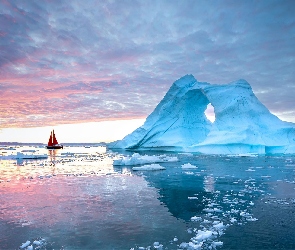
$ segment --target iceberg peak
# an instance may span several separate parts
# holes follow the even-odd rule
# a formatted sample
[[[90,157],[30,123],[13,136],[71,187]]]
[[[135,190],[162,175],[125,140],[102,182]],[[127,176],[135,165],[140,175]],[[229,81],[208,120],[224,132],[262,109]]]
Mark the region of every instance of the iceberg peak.
[[[282,121],[268,110],[258,99],[253,92],[251,86],[247,81],[242,79],[226,84],[212,84],[204,82],[198,82],[193,75],[185,75],[173,83],[164,97],[154,110],[147,118],[144,124],[133,132],[121,140],[110,144],[111,148],[121,148],[141,150],[160,150],[175,151],[196,152],[210,154],[272,153],[295,153],[295,124]],[[209,103],[214,107],[215,117],[215,122],[211,123],[206,117],[205,112]]]

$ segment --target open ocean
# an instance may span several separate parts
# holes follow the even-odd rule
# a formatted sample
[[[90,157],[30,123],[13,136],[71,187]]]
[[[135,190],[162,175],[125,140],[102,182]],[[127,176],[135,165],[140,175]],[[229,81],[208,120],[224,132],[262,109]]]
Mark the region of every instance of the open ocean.
[[[113,166],[113,160],[132,155],[135,152],[109,150],[104,146],[90,144],[79,146],[74,144],[66,146],[61,150],[46,150],[43,145],[18,145],[0,146],[0,249],[73,249],[77,250],[88,249],[142,249],[278,249],[295,249],[295,155],[251,156],[216,156],[163,152],[139,152],[140,155],[163,155],[179,160],[156,163],[167,169],[154,171],[133,171],[131,166]],[[18,151],[22,155],[37,155],[37,159],[15,159]]]

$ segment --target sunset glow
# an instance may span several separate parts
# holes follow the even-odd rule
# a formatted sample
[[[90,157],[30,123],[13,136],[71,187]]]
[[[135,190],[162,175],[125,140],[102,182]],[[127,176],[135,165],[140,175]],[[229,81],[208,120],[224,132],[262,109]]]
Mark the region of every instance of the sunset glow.
[[[218,84],[231,82],[238,79],[245,79],[250,83],[255,94],[269,110],[283,120],[295,122],[295,83],[295,48],[294,44],[295,34],[294,1],[189,1],[180,2],[162,1],[22,1],[14,1],[2,0],[0,4],[0,41],[1,47],[0,66],[0,141],[32,141],[32,137],[39,142],[44,141],[49,128],[69,125],[67,130],[77,135],[80,130],[93,129],[93,137],[85,135],[84,141],[101,141],[117,139],[130,130],[114,131],[106,136],[107,130],[101,125],[112,121],[145,119],[156,107],[174,81],[186,74],[193,74],[197,80]],[[64,132],[61,139],[67,141],[74,137]],[[106,131],[101,135],[101,128]]]

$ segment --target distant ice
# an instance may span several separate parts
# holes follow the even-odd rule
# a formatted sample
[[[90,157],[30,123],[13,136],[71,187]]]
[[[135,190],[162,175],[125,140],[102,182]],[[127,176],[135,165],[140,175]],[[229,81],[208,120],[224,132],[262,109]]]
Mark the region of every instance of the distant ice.
[[[17,154],[12,154],[0,156],[0,159],[5,160],[22,159],[47,159],[48,157],[48,155],[46,154],[33,153],[33,154],[30,153],[31,151],[29,153],[23,152],[17,152]]]
[[[18,152],[16,156],[16,159],[44,159],[48,158],[48,155],[46,154],[25,154],[21,152]]]

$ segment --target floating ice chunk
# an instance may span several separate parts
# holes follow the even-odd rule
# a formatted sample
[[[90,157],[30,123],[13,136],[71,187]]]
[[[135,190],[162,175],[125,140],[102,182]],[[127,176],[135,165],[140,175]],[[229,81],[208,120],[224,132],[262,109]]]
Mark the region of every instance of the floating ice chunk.
[[[197,167],[189,163],[185,163],[187,164],[183,164],[182,167],[184,169],[197,169]]]
[[[198,231],[197,235],[192,239],[199,241],[199,242],[205,240],[206,240],[212,236],[213,232],[209,230],[205,230],[205,231],[198,230]]]
[[[201,217],[193,216],[191,219],[191,221],[201,221],[203,219]]]
[[[212,208],[214,209],[209,208],[205,208],[205,209],[202,210],[206,212],[211,212],[209,213],[214,212],[222,212],[222,210],[217,208]]]
[[[197,243],[198,244],[191,242],[189,242],[188,247],[188,249],[191,249],[198,250],[202,248],[203,242]]]
[[[154,242],[153,245],[154,249],[157,249],[162,250],[163,245],[158,242]]]
[[[247,217],[252,215],[247,212],[242,211],[241,213],[240,211],[240,216]]]
[[[19,247],[22,249],[23,249],[29,246],[31,242],[29,240],[24,243],[23,242],[21,246]]]
[[[210,221],[206,219],[204,219],[202,223],[210,223]]]
[[[133,167],[132,170],[137,171],[148,171],[161,170],[165,170],[166,168],[158,164],[151,164],[149,165],[144,165],[140,167]]]
[[[198,197],[188,197],[188,199],[198,199]]]
[[[252,206],[254,205],[254,204],[251,200],[249,204]]]
[[[252,171],[253,172],[257,170],[255,170],[250,168],[244,171]]]
[[[135,153],[130,157],[127,156],[113,161],[113,165],[137,165],[153,163],[170,162],[178,161],[178,158],[176,157],[170,157],[166,155],[161,155],[157,156],[153,155],[154,156],[145,155],[141,155],[137,153]]]
[[[220,222],[220,223],[213,225],[214,228],[218,230],[221,230],[225,228],[225,224],[224,226],[223,222]]]
[[[259,219],[255,218],[254,219],[251,215],[251,217],[247,217],[246,220],[249,221],[257,221]]]
[[[175,236],[173,240],[174,242],[178,241],[178,238]]]
[[[43,243],[37,240],[36,239],[33,243],[33,244],[38,246],[42,244]]]
[[[213,248],[214,247],[218,246],[222,246],[223,244],[223,242],[221,241],[216,241],[218,242],[215,241],[213,242],[212,243]]]
[[[237,220],[235,218],[231,218],[230,221],[232,223],[236,222]]]
[[[27,247],[26,250],[33,250],[33,246],[31,245]]]
[[[179,246],[180,249],[184,249],[188,247],[189,245],[189,243],[182,242]]]

